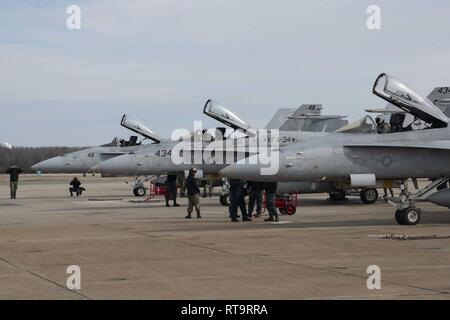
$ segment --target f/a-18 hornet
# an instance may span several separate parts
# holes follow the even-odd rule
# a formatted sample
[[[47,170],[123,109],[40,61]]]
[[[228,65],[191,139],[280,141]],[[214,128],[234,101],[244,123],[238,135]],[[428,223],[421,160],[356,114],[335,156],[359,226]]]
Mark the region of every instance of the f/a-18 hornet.
[[[227,177],[260,181],[329,181],[339,185],[358,188],[368,188],[376,186],[379,180],[399,180],[401,193],[397,203],[387,197],[387,201],[396,207],[395,219],[400,224],[413,225],[420,222],[422,210],[416,207],[416,201],[426,200],[441,206],[450,207],[450,189],[435,190],[440,186],[448,182],[450,174],[450,137],[449,118],[432,102],[416,93],[411,87],[389,75],[383,73],[378,76],[373,87],[373,93],[424,123],[423,129],[413,130],[414,126],[404,127],[397,123],[395,132],[378,134],[374,120],[369,116],[354,124],[330,134],[323,138],[312,139],[271,150],[278,156],[279,167],[275,173],[262,174],[265,165],[259,161],[257,155],[239,161],[221,170],[220,174]],[[418,190],[417,178],[431,179],[429,184],[413,193],[408,190],[408,178],[411,178]]]

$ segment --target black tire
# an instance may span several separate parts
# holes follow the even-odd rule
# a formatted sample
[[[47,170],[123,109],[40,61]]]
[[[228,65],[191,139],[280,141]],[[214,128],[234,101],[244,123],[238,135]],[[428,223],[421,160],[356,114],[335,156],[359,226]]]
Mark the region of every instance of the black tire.
[[[415,207],[409,207],[409,208],[402,210],[402,219],[405,225],[415,225],[419,223],[421,219],[421,215],[422,211],[419,209]]]
[[[395,219],[399,225],[403,225],[405,224],[403,220],[403,211],[401,210],[397,210],[395,214]]]
[[[363,203],[368,204],[372,204],[376,202],[378,200],[379,196],[377,189],[373,188],[369,188],[371,189],[365,189],[361,190],[360,194],[360,198]]]
[[[145,187],[138,187],[133,189],[133,194],[137,197],[141,197],[145,196],[147,191]]]
[[[226,195],[221,195],[219,199],[222,206],[229,206],[229,194],[224,194]]]
[[[344,201],[346,198],[346,193],[344,191],[340,190],[341,191],[337,191],[331,192],[329,193],[330,199],[337,202]]]

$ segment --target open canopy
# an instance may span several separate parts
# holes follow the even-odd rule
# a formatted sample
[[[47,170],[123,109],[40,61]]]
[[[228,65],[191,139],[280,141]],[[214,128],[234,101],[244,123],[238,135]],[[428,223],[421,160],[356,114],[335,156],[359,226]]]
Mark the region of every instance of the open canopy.
[[[126,114],[122,116],[121,124],[122,126],[128,129],[141,135],[146,138],[158,143],[163,139],[149,129],[144,125],[137,121],[138,120],[129,119],[127,115]]]
[[[245,132],[251,128],[250,125],[240,118],[235,114],[223,106],[213,100],[209,99],[206,103],[204,109],[204,114],[205,114],[221,122],[234,129],[240,129]]]
[[[429,100],[419,95],[409,86],[397,79],[382,72],[376,79],[373,89],[374,94],[391,103],[403,110],[431,125],[431,127],[446,127],[449,120],[445,114]]]

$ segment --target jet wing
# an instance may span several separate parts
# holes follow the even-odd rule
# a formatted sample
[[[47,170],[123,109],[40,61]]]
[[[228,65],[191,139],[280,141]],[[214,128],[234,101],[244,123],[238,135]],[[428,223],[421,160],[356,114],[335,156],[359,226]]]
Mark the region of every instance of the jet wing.
[[[449,119],[439,108],[426,98],[424,98],[415,92],[411,87],[389,75],[383,73],[378,76],[373,87],[373,93],[385,100],[393,104],[399,108],[409,113],[415,117],[422,120],[436,128],[437,127],[445,127],[448,125]]]
[[[155,142],[156,143],[160,143],[162,139],[162,138],[149,129],[144,125],[137,121],[138,120],[129,119],[127,115],[126,114],[122,116],[121,124],[122,126],[145,137],[146,138],[151,140]]]
[[[450,150],[450,141],[446,140],[436,140],[432,141],[421,142],[413,141],[398,141],[386,142],[364,143],[355,143],[345,144],[344,147],[353,148],[353,147],[376,148],[412,148],[423,149],[446,150]]]

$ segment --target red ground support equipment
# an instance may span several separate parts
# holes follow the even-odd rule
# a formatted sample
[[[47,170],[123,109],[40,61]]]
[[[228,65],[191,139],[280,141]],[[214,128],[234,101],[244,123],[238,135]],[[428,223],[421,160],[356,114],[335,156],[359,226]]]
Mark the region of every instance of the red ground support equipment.
[[[157,196],[165,196],[167,192],[167,188],[165,186],[161,185],[156,186],[154,183],[150,182],[149,195],[147,199],[145,199],[145,201],[149,201],[153,199]]]
[[[278,195],[276,197],[275,204],[276,208],[278,208],[281,214],[293,215],[295,214],[298,202],[298,194],[296,193],[292,193],[294,194]],[[264,211],[266,208],[266,197],[264,192]]]

